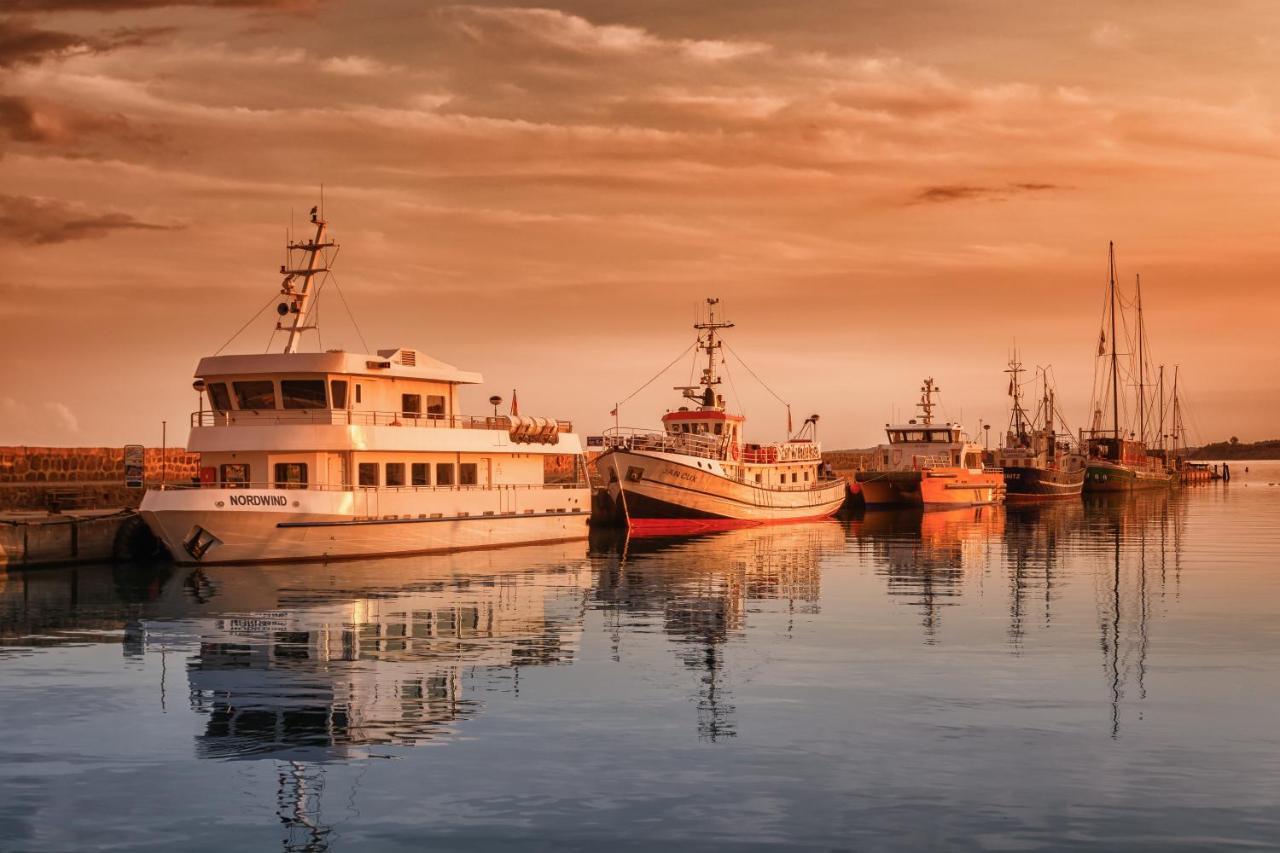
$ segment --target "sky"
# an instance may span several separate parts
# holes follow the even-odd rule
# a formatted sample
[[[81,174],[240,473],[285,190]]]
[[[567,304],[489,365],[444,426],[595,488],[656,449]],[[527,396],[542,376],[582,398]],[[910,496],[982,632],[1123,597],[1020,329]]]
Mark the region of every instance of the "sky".
[[[484,386],[464,391],[465,410],[484,413],[488,396],[518,390],[521,412],[569,418],[586,434],[613,424],[609,412],[691,343],[697,302],[715,295],[731,318],[730,405],[746,412],[750,440],[784,438],[786,411],[754,373],[801,418],[816,412],[827,448],[875,445],[887,419],[910,416],[923,376],[941,386],[942,414],[969,427],[1008,422],[1006,362],[1015,346],[1027,367],[1051,367],[1063,416],[1072,429],[1087,424],[1112,240],[1127,299],[1140,273],[1152,361],[1178,370],[1192,441],[1275,438],[1280,407],[1280,242],[1280,8],[1270,2],[1070,3],[818,0],[718,2],[563,2],[547,5],[314,0],[8,0],[0,5],[0,444],[115,445],[129,442],[182,444],[196,398],[190,384],[196,362],[233,339],[225,352],[261,352],[269,345],[286,234],[320,198],[340,249],[320,302],[320,336],[308,335],[309,348],[415,348],[486,377]],[[686,360],[622,405],[625,425],[652,426],[689,379]]]

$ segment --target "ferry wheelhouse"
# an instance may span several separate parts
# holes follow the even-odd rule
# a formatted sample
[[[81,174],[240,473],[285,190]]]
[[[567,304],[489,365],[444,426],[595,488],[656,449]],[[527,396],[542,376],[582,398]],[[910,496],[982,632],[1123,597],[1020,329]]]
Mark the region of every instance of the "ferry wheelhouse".
[[[708,359],[698,385],[675,387],[692,403],[663,414],[661,431],[614,428],[605,432],[605,450],[594,462],[600,481],[606,484],[616,517],[625,519],[632,531],[675,534],[828,517],[838,510],[847,496],[847,484],[826,472],[816,437],[817,415],[807,418],[799,432],[784,442],[768,444],[746,442],[743,431],[745,416],[726,411],[718,368],[721,345],[716,332],[734,325],[716,320],[717,299],[707,299],[708,319],[693,326],[699,333],[698,346]]]
[[[325,272],[320,253],[336,244],[325,240],[327,223],[313,212],[314,239],[289,246],[306,254],[306,265],[285,270],[279,309],[288,340],[281,353],[206,356],[197,366],[194,387],[201,393],[202,410],[193,414],[187,449],[202,454],[199,482],[164,485],[145,494],[140,514],[179,563],[215,563],[331,559],[446,551],[586,538],[591,493],[580,442],[567,421],[496,414],[479,417],[460,413],[459,389],[483,378],[406,347],[369,353],[297,351],[315,295],[315,279]]]
[[[876,447],[870,469],[856,473],[856,480],[868,507],[925,507],[968,506],[998,503],[1004,499],[1005,487],[1002,471],[984,466],[982,447],[968,440],[958,423],[933,424],[933,394],[939,391],[932,378],[926,378],[921,389],[922,395],[919,405],[923,416],[903,424],[886,424],[888,443]]]

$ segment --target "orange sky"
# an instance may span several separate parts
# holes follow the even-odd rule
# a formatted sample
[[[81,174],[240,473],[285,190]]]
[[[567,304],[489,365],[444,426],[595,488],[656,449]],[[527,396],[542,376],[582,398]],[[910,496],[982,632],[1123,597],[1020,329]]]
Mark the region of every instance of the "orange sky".
[[[273,295],[291,210],[300,224],[324,182],[326,211],[342,250],[334,272],[371,348],[411,345],[487,377],[467,408],[480,413],[487,395],[518,388],[524,412],[572,417],[584,433],[610,425],[608,410],[688,344],[695,302],[719,295],[737,324],[730,343],[801,414],[820,412],[826,446],[870,446],[892,411],[909,412],[921,376],[936,377],[949,418],[1006,420],[1004,361],[1015,339],[1028,364],[1053,364],[1061,405],[1073,427],[1086,420],[1110,239],[1126,286],[1141,272],[1154,357],[1181,366],[1195,439],[1280,436],[1280,296],[1274,283],[1280,203],[1280,8],[1269,2],[1047,3],[1001,2],[569,2],[554,7],[307,0],[6,0],[0,41],[0,444],[158,444],[161,418],[178,444],[195,401],[190,373]],[[780,438],[786,421],[777,404],[739,368],[733,375],[754,439]],[[623,407],[626,424],[651,425],[689,374],[684,366]],[[361,347],[340,303],[327,294],[320,305],[323,346]],[[263,314],[230,349],[261,352],[275,318]]]

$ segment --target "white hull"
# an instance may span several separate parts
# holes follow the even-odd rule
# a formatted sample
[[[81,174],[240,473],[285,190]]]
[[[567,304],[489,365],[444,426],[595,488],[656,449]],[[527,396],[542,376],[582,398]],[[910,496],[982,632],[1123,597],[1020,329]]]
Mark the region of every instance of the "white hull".
[[[491,489],[313,490],[182,489],[147,492],[140,509],[142,517],[179,563],[204,564],[323,560],[445,552],[586,539],[590,500],[589,488],[534,488]]]
[[[631,522],[648,519],[713,519],[751,523],[769,523],[826,517],[835,513],[846,499],[847,487],[843,481],[823,481],[798,488],[770,488],[730,478],[721,462],[667,453],[613,450],[600,455],[595,464],[602,481],[609,483],[609,494]]]

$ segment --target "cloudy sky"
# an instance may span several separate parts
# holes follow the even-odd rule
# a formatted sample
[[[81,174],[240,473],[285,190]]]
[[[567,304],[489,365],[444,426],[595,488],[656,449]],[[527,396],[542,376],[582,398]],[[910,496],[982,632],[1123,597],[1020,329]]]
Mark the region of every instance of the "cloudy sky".
[[[1015,341],[1028,365],[1051,365],[1070,425],[1086,421],[1111,239],[1125,288],[1141,273],[1153,357],[1179,369],[1199,439],[1280,435],[1279,161],[1280,9],[1270,2],[1070,3],[814,0],[695,3],[665,1],[487,5],[321,0],[5,0],[0,31],[0,443],[81,444],[158,443],[162,418],[179,444],[196,397],[189,387],[196,359],[219,348],[275,294],[286,231],[320,196],[342,252],[321,302],[321,347],[414,346],[486,377],[467,409],[518,387],[523,412],[571,417],[588,433],[610,424],[609,409],[681,352],[698,299],[718,295],[736,323],[730,344],[800,415],[820,411],[827,446],[869,446],[890,415],[909,412],[922,376],[937,378],[948,417],[1005,422],[1005,360]],[[733,386],[756,438],[781,438],[786,415],[739,363],[730,363]],[[622,408],[626,423],[652,424],[689,375],[685,362]],[[226,351],[263,351],[275,318],[262,313]]]

